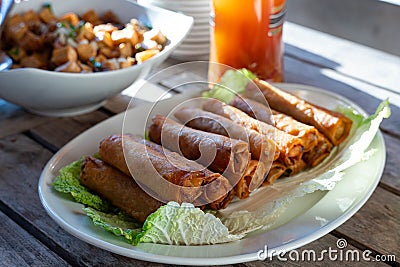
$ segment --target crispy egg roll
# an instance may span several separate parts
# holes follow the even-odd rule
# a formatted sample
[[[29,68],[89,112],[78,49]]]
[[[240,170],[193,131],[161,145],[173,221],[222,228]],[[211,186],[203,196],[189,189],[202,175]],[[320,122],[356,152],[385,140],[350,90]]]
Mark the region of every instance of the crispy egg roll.
[[[250,193],[259,187],[263,183],[266,176],[268,170],[265,169],[265,165],[257,160],[250,160],[250,161],[244,173],[239,181],[235,186],[234,190],[236,195],[239,199],[243,199],[249,197]]]
[[[231,184],[235,184],[237,180],[236,178],[242,175],[250,159],[250,154],[247,143],[243,141],[216,134],[193,129],[160,115],[155,115],[149,128],[149,136],[150,140],[167,148],[173,151],[178,152],[188,159],[195,160],[204,166],[215,172],[222,173],[227,172],[236,176],[231,180]]]
[[[314,127],[303,123],[298,121],[291,117],[285,114],[272,110],[267,106],[254,100],[240,97],[241,96],[237,96],[233,98],[229,104],[241,110],[250,116],[256,119],[275,126],[276,128],[285,132],[291,135],[298,137],[302,142],[303,147],[305,152],[310,151],[317,143],[317,134],[318,130]]]
[[[80,183],[96,193],[141,223],[143,223],[150,214],[158,209],[163,203],[155,199],[142,190],[131,177],[102,161],[88,156],[84,161],[82,166],[82,170],[80,178]]]
[[[332,144],[325,136],[318,132],[317,137],[317,143],[312,150],[309,151],[303,154],[303,158],[307,165],[311,166],[312,167],[316,166],[320,163],[326,158],[328,157],[331,151],[333,146]]]
[[[296,120],[292,117],[282,113],[273,110],[273,116],[275,123],[275,127],[301,139],[304,148],[304,152],[307,152],[313,149],[317,145],[318,139],[317,135],[319,134],[318,130],[314,127],[303,123]]]
[[[246,181],[246,188],[248,195],[258,187],[261,185],[267,173],[267,168],[270,167],[262,163],[257,160],[250,160],[248,165],[247,165],[243,174],[233,189],[236,194],[237,192],[236,188],[240,187],[243,182],[241,181]],[[153,148],[159,151],[163,150],[168,151],[167,149],[162,149],[162,147],[157,144],[147,140],[142,139],[136,136],[131,136],[135,141],[140,142],[144,144],[149,147]]]
[[[251,129],[248,129],[224,117],[198,108],[184,107],[175,112],[174,115],[180,122],[192,128],[213,133],[248,142],[252,158],[266,162],[271,160],[276,160],[279,156],[279,151],[276,149],[274,141],[267,138],[261,134]]]
[[[277,161],[276,161],[274,162],[273,162],[269,172],[266,178],[263,183],[263,185],[269,185],[274,183],[275,181],[286,173],[287,167],[283,164]]]
[[[251,160],[246,168],[244,173],[235,187],[236,195],[240,198],[245,198],[249,196],[249,194],[261,185],[265,178],[273,161],[279,157],[279,153],[277,149],[275,149],[275,143],[261,134],[253,130],[249,130],[238,124],[226,118],[216,114],[202,110],[198,108],[184,107],[175,112],[175,117],[179,119],[184,124],[192,128],[204,131],[218,134],[245,141],[249,143],[250,150],[253,160]]]
[[[211,207],[225,208],[229,203],[232,198],[231,193],[232,187],[227,179],[218,173],[214,173],[206,169],[198,163],[189,160],[174,152],[168,152],[168,156],[142,143],[136,141],[127,135],[112,135],[101,142],[99,152],[102,160],[115,167],[127,175],[131,175],[133,169],[136,182],[148,188],[154,193],[156,198],[166,202],[173,200],[180,203],[185,202],[190,202],[197,206],[201,206],[210,203]],[[127,162],[131,165],[129,169]]]
[[[136,142],[138,142],[160,153],[164,153],[167,157],[171,162],[182,161],[182,160],[182,156],[163,147],[155,143],[137,136],[133,135],[128,135],[127,137]],[[214,199],[220,196],[220,192],[221,188],[228,190],[228,186],[226,185],[227,181],[222,175],[221,178],[214,181],[213,186],[204,191],[206,195],[205,200]],[[210,203],[207,205],[212,209],[217,210],[221,209],[226,208],[229,203],[230,203],[234,196],[234,192],[232,189],[231,191]],[[190,160],[190,164],[194,164]],[[184,160],[188,160],[185,157]]]
[[[236,96],[232,98],[230,102],[228,104],[235,107],[240,110],[244,112],[248,115],[260,121],[262,121],[271,125],[274,125],[274,121],[271,109],[267,106],[262,103],[256,101],[239,95],[236,95]]]
[[[314,126],[316,128],[328,138],[333,145],[337,145],[343,142],[349,134],[352,126],[352,121],[342,114],[308,102],[298,97],[279,89],[267,82],[259,79],[254,79],[255,84],[258,86],[259,90],[250,86],[246,86],[245,95],[253,100],[260,101],[264,97],[268,102],[270,107],[278,111],[286,114],[301,122]]]
[[[299,160],[293,161],[291,165],[286,165],[286,166],[285,174],[283,175],[290,176],[296,174],[303,170],[307,165],[303,159],[304,158],[300,158]]]
[[[291,161],[295,161],[301,158],[303,151],[303,147],[300,139],[294,136],[288,134],[278,129],[273,126],[263,122],[257,120],[249,116],[245,113],[238,109],[232,106],[226,104],[218,100],[214,99],[209,99],[204,103],[203,108],[205,110],[223,116],[245,127],[245,128],[252,129],[266,136],[269,140],[274,140],[280,153],[279,158],[286,164],[291,165],[294,163]]]

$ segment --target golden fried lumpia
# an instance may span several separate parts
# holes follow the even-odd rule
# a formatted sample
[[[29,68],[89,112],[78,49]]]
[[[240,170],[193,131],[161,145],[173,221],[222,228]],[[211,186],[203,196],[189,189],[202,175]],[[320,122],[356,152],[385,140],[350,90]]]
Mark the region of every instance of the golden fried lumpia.
[[[175,112],[174,115],[179,121],[185,125],[198,130],[204,131],[226,136],[234,139],[238,139],[249,143],[250,151],[252,158],[266,162],[272,160],[276,160],[279,156],[279,151],[275,147],[275,142],[267,138],[263,135],[251,129],[248,129],[222,116],[196,108],[188,107],[184,107]]]
[[[185,202],[190,202],[197,206],[201,206],[215,201],[214,206],[224,208],[230,202],[226,200],[231,198],[231,191],[232,187],[227,179],[218,173],[214,173],[206,169],[198,163],[188,160],[176,153],[168,151],[168,156],[154,149],[136,141],[127,135],[112,135],[101,142],[99,152],[102,160],[115,167],[128,175],[133,174],[136,182],[150,189],[155,195],[154,197],[163,201],[167,202],[172,200],[180,203]],[[225,202],[225,206],[220,204]]]
[[[221,173],[228,172],[235,175],[241,176],[243,173],[250,159],[250,154],[247,143],[241,140],[233,139],[220,135],[197,130],[185,126],[172,120],[168,119],[161,115],[155,115],[149,128],[149,136],[150,140],[167,148],[173,151],[178,152],[188,159],[195,160],[204,166],[207,166],[210,170]]]
[[[226,188],[223,190],[228,190],[228,186],[226,185],[226,181],[225,177],[220,176],[222,177],[213,181],[213,185],[204,190],[205,197],[201,197],[206,200],[217,199],[207,205],[212,209],[218,210],[226,208],[229,203],[230,203],[234,196],[234,190],[232,190],[226,194],[220,197],[221,193],[220,192],[221,188]],[[173,164],[178,161],[182,161],[182,156],[163,147],[155,143],[137,136],[130,135],[126,137],[138,143],[140,143],[160,153],[165,154],[168,159],[172,161]],[[255,175],[256,178],[260,176]],[[259,172],[255,173],[259,175]]]
[[[313,149],[303,154],[303,159],[307,165],[311,166],[312,167],[316,166],[329,156],[333,146],[331,142],[324,136],[320,133],[318,131],[317,136],[317,143],[313,148]]]
[[[276,111],[271,109],[267,106],[254,100],[237,96],[231,100],[229,104],[241,110],[250,116],[256,119],[275,126],[276,128],[285,132],[291,135],[298,137],[302,142],[303,147],[305,152],[310,151],[317,143],[317,130],[315,127],[302,123],[287,115]]]
[[[267,185],[272,184],[279,178],[286,173],[287,167],[283,164],[277,161],[276,161],[274,162],[273,162],[269,172],[266,179],[264,180],[263,185]]]
[[[296,96],[283,91],[265,81],[257,79],[253,80],[259,89],[250,86],[246,87],[245,95],[253,100],[260,101],[264,97],[268,102],[270,107],[278,111],[288,115],[303,123],[311,125],[315,127],[328,138],[333,145],[337,145],[344,141],[349,134],[352,126],[352,121],[342,114],[305,101]]]
[[[163,203],[155,199],[149,195],[138,186],[132,177],[128,176],[115,168],[98,159],[92,157],[88,157],[83,161],[82,170],[80,178],[80,183],[96,193],[141,223],[143,223],[150,214],[158,209]]]
[[[274,126],[274,121],[271,109],[266,105],[264,105],[268,103],[261,103],[254,100],[237,95],[238,96],[233,97],[231,101],[228,104],[244,112],[251,117],[269,124]]]
[[[207,111],[212,112],[225,117],[245,127],[245,128],[254,130],[264,135],[269,139],[274,140],[280,153],[280,158],[284,163],[289,165],[293,164],[292,161],[295,161],[301,158],[303,151],[303,147],[299,138],[295,137],[284,132],[278,129],[273,126],[263,122],[257,120],[249,116],[245,113],[234,107],[226,104],[218,100],[214,99],[209,99],[204,103],[203,108]]]
[[[302,142],[304,148],[304,152],[307,152],[313,149],[317,145],[318,139],[317,135],[319,131],[315,127],[302,123],[287,115],[273,110],[273,116],[275,123],[275,127],[281,130],[299,138]]]
[[[249,130],[238,124],[226,118],[219,115],[196,108],[186,107],[178,110],[174,114],[181,122],[190,127],[200,130],[214,133],[245,141],[249,143],[250,152],[253,159],[249,163],[244,173],[235,187],[236,195],[240,198],[245,198],[249,196],[249,194],[261,185],[265,178],[273,161],[279,157],[279,153],[277,149],[275,149],[275,142],[267,138],[263,135],[253,130]]]
[[[243,199],[249,197],[250,193],[259,187],[263,183],[266,176],[268,170],[265,169],[265,164],[257,160],[251,160],[246,168],[244,173],[239,181],[235,186],[234,190],[236,195],[239,199]]]

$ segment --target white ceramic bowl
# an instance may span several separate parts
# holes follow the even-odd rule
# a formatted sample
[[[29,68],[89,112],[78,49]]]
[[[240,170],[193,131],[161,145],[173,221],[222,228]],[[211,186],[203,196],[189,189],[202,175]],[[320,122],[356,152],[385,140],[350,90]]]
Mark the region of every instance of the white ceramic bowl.
[[[134,2],[126,0],[70,0],[66,1],[48,0],[38,0],[34,1],[23,1],[15,5],[11,13],[19,13],[32,9],[36,11],[40,9],[44,3],[50,3],[54,12],[57,16],[70,12],[81,14],[90,9],[102,13],[108,10],[112,10],[122,22],[128,22],[132,18],[136,18],[153,26],[160,29],[167,37],[169,41],[163,50],[157,55],[141,64],[123,69],[105,72],[87,73],[65,73],[29,68],[14,69],[0,72],[0,97],[10,102],[21,106],[34,113],[51,116],[64,116],[80,114],[94,110],[101,106],[105,100],[127,88],[139,78],[146,75],[153,68],[163,62],[184,39],[189,32],[193,24],[193,18],[185,15],[156,7],[142,6]]]

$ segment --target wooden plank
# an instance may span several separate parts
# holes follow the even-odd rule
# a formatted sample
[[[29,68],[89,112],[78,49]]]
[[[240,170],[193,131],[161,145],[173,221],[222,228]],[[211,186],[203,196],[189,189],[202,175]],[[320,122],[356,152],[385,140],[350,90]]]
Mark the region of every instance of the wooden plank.
[[[285,57],[285,82],[290,83],[299,83],[318,87],[343,96],[349,99],[357,104],[369,114],[373,114],[381,101],[381,100],[357,89],[364,83],[358,84],[358,88],[352,86],[342,81],[336,77],[330,77],[324,74],[324,69],[317,66],[311,65],[290,57]],[[391,105],[392,113],[391,117],[385,120],[381,125],[381,129],[400,137],[400,107],[395,105]]]
[[[131,99],[132,98],[126,95],[119,94],[115,96],[106,101],[106,102],[103,107],[112,113],[116,114],[122,112],[124,112],[129,104]]]
[[[71,266],[52,251],[45,246],[10,219],[4,213],[0,212],[0,255],[0,261],[2,266],[17,266],[21,267],[26,266]]]
[[[269,258],[262,261],[255,261],[243,264],[246,266],[251,267],[272,266],[296,266],[337,266],[338,264],[364,266],[388,266],[381,262],[372,262],[373,258],[371,257],[371,261],[364,260],[362,256],[363,251],[349,244],[341,250],[336,246],[339,239],[329,234],[313,242],[291,252],[288,252],[278,257]],[[331,250],[337,250],[337,252],[332,252],[331,255],[324,251],[328,251]],[[359,258],[357,261],[357,254]],[[337,258],[335,261],[335,255]]]
[[[400,196],[400,178],[399,180],[400,170],[399,158],[398,156],[400,149],[400,139],[384,134],[387,155],[385,167],[381,181],[381,186],[384,186],[388,190]]]
[[[95,111],[90,113],[73,117],[60,118],[38,126],[30,130],[29,133],[32,137],[40,142],[53,151],[55,151],[60,148],[64,145],[69,141],[78,135],[85,130],[91,127],[104,119],[108,118],[108,115],[99,111]]]
[[[0,183],[0,194],[2,203],[6,206],[15,221],[24,228],[29,230],[30,234],[33,235],[42,242],[72,265],[77,266],[163,266],[163,265],[137,260],[125,257],[109,252],[88,244],[72,236],[59,227],[47,214],[41,205],[37,191],[38,178],[42,169],[52,155],[49,151],[23,135],[15,135],[0,140],[0,172],[1,176]]]
[[[154,83],[147,81],[143,80],[130,87],[129,87],[118,95],[112,98],[105,103],[104,108],[113,113],[126,112],[127,108],[131,108],[145,103],[150,103],[159,101],[165,99],[169,98],[176,94],[175,92],[169,91],[166,88]]]
[[[298,25],[288,22],[284,25],[284,40],[287,45],[285,46],[286,53],[328,68],[330,68],[342,74],[362,80],[377,86],[392,90],[400,93],[399,83],[400,63],[400,57],[396,56],[343,39],[339,38]]]
[[[287,15],[287,20],[311,28],[360,43],[400,56],[400,47],[396,44],[400,43],[400,33],[397,22],[400,15],[400,7],[398,1],[388,0],[341,1],[319,0],[317,5],[311,0],[286,0],[288,12]]]
[[[54,118],[45,117],[32,114],[25,111],[22,108],[0,99],[0,138],[10,135],[22,132],[27,130],[38,125],[40,125],[49,121],[54,120]]]
[[[380,254],[397,256],[397,261],[399,261],[398,257],[400,253],[400,197],[393,194],[379,187],[378,187],[365,205],[348,221],[335,230],[338,234],[344,237],[349,237],[353,240],[365,245],[369,249],[373,250]]]

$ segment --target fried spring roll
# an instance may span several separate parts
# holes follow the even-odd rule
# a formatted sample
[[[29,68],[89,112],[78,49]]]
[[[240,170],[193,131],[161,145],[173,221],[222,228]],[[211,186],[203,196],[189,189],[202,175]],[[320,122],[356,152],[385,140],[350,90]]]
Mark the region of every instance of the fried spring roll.
[[[303,158],[298,159],[300,160],[292,161],[294,162],[290,165],[287,165],[286,168],[284,175],[289,176],[293,175],[298,173],[306,167],[307,165],[303,159]]]
[[[81,184],[93,191],[103,198],[107,200],[120,209],[141,223],[143,223],[150,214],[158,209],[163,203],[153,198],[140,188],[132,178],[102,161],[88,156],[83,162],[80,180]]]
[[[315,147],[311,150],[303,154],[303,159],[307,165],[308,165],[312,167],[316,166],[320,163],[326,158],[328,157],[332,149],[332,143],[324,136],[320,133],[318,131],[317,138],[317,143]]]
[[[126,137],[129,138],[133,141],[143,144],[149,148],[153,149],[158,152],[165,154],[167,158],[173,162],[173,163],[177,161],[181,161],[182,157],[178,154],[167,149],[153,142],[144,139],[138,136],[130,135]],[[220,191],[219,193],[220,188],[226,188],[227,191],[228,186],[225,184],[227,180],[221,176],[223,178],[215,180],[213,186],[209,188],[205,191],[207,195],[205,199],[214,199],[220,196]],[[229,203],[230,203],[234,196],[234,192],[232,189],[231,191],[212,202],[207,205],[212,209],[217,210],[221,209],[226,208]]]
[[[278,129],[273,126],[263,122],[257,120],[249,116],[245,113],[234,107],[226,104],[218,100],[214,99],[209,99],[204,103],[203,108],[207,111],[212,112],[225,117],[245,127],[245,128],[252,129],[264,135],[268,138],[275,141],[276,144],[280,153],[280,159],[286,164],[291,165],[294,163],[291,161],[295,161],[301,158],[303,151],[303,147],[299,138],[295,137],[284,132]]]
[[[198,163],[188,160],[178,154],[169,151],[167,156],[141,143],[137,142],[128,136],[116,135],[112,135],[105,139],[101,142],[99,152],[102,160],[115,167],[127,175],[131,175],[132,170],[136,182],[150,189],[155,195],[154,197],[165,202],[172,200],[179,202],[190,202],[197,206],[202,206],[211,203],[210,206],[214,208],[225,208],[233,197],[231,191],[232,187],[227,179],[218,173],[214,173],[206,169]]]
[[[304,152],[307,152],[313,149],[317,145],[318,139],[317,135],[319,134],[318,130],[315,127],[302,123],[287,115],[273,110],[273,117],[277,128],[301,139],[304,148]]]
[[[188,159],[195,160],[204,166],[215,172],[222,173],[227,172],[236,176],[241,177],[250,159],[250,154],[247,143],[240,140],[228,138],[228,137],[193,129],[185,126],[172,120],[168,119],[161,115],[156,115],[153,119],[152,123],[149,128],[149,136],[150,140],[167,148],[175,152],[179,152]],[[231,180],[232,185],[237,182]]]
[[[218,134],[245,141],[249,143],[250,150],[253,160],[250,161],[244,173],[235,187],[236,195],[240,198],[244,198],[248,197],[250,193],[260,186],[264,180],[273,161],[279,157],[279,153],[277,149],[275,149],[275,143],[256,131],[246,129],[242,126],[222,116],[196,108],[185,107],[178,110],[174,115],[184,124],[192,128],[204,131]]]
[[[235,186],[234,190],[236,195],[239,199],[243,199],[249,197],[250,193],[259,187],[263,182],[266,176],[268,170],[265,169],[266,165],[257,160],[251,160],[248,165],[243,175],[239,181]]]
[[[327,137],[333,145],[337,145],[343,142],[349,134],[352,126],[352,121],[341,113],[335,112],[308,102],[299,98],[298,97],[283,91],[262,80],[254,79],[255,84],[259,87],[259,90],[253,87],[248,86],[246,89],[246,96],[254,100],[258,101],[264,97],[268,102],[271,108],[291,116],[297,120],[306,124],[312,125]]]
[[[254,100],[237,96],[231,100],[229,104],[241,110],[250,116],[256,119],[275,126],[276,128],[296,137],[300,138],[305,152],[310,151],[317,143],[317,130],[315,127],[302,123],[287,115],[276,111],[271,109],[267,106]]]
[[[251,99],[240,96],[236,95],[238,96],[233,97],[231,101],[228,104],[235,107],[240,110],[244,112],[251,117],[269,124],[274,126],[274,121],[271,109],[267,106],[264,104]]]
[[[274,162],[273,162],[269,172],[266,179],[264,180],[263,185],[268,185],[272,184],[279,178],[283,175],[284,175],[287,169],[287,167],[283,164],[277,161],[276,161]]]
[[[181,123],[192,128],[225,136],[232,138],[241,140],[249,143],[250,151],[252,158],[266,162],[271,160],[276,160],[279,156],[279,151],[276,149],[274,141],[267,138],[261,134],[251,129],[248,129],[222,116],[196,108],[184,107],[175,112],[174,115]]]

